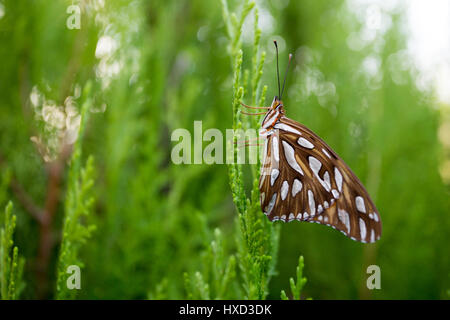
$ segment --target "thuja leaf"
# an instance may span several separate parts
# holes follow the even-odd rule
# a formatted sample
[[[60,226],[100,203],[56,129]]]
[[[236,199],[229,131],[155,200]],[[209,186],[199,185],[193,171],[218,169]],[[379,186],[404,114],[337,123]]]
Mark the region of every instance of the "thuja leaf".
[[[11,200],[5,208],[5,214],[3,218],[3,225],[0,230],[0,297],[5,300],[15,299],[19,298],[20,290],[23,287],[22,282],[22,272],[24,264],[23,258],[19,257],[19,250],[17,246],[14,246],[13,237],[16,224],[16,216],[12,213],[13,205]]]
[[[299,259],[298,265],[296,268],[296,280],[295,280],[291,277],[289,280],[292,297],[295,300],[300,300],[303,287],[304,287],[307,281],[307,279],[303,276],[304,260],[303,256],[300,256]],[[288,298],[284,290],[282,290],[281,293],[281,297],[283,300],[287,300]]]

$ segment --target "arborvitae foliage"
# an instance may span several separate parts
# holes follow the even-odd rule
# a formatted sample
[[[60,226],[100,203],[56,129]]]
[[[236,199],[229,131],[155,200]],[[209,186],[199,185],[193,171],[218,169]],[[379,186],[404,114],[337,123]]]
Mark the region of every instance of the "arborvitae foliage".
[[[82,144],[85,129],[88,118],[88,113],[91,103],[90,99],[86,99],[81,111],[81,122],[79,132],[79,140],[75,145],[70,162],[65,203],[65,214],[62,232],[62,238],[58,262],[57,279],[57,299],[64,299],[75,298],[77,290],[68,288],[66,282],[68,277],[67,268],[74,265],[80,268],[84,267],[83,261],[80,258],[80,251],[90,237],[93,230],[95,230],[95,226],[86,221],[92,216],[94,201],[94,197],[92,192],[94,184],[95,176],[94,162],[93,157],[89,157],[84,167],[81,166]],[[90,83],[85,88],[84,95],[88,96],[91,89]]]
[[[303,287],[304,287],[307,281],[307,279],[303,276],[304,260],[303,256],[300,256],[299,260],[298,265],[296,268],[296,280],[293,279],[295,278],[290,278],[289,280],[292,297],[293,300],[300,300]],[[282,290],[281,293],[281,297],[284,301],[289,299],[284,290]]]
[[[0,295],[2,300],[11,300],[18,299],[24,285],[22,278],[24,263],[24,259],[19,256],[19,251],[18,247],[14,245],[13,237],[16,224],[16,217],[12,212],[13,206],[12,202],[9,202],[5,209],[4,214],[0,220]]]
[[[85,166],[80,171],[80,177],[71,177],[71,179],[78,179],[73,181],[67,193],[66,208],[66,214],[63,228],[62,239],[58,264],[57,291],[57,299],[63,299],[74,298],[78,290],[69,290],[66,285],[67,276],[67,267],[75,265],[81,268],[85,266],[82,260],[80,260],[79,253],[82,248],[90,237],[91,232],[95,230],[95,226],[91,224],[87,224],[86,220],[91,215],[94,202],[94,198],[92,195],[92,189],[94,181],[94,162],[92,157],[89,157]]]
[[[202,253],[202,265],[204,266],[201,271],[196,271],[193,275],[185,274],[184,276],[186,295],[186,299],[235,299],[241,296],[241,289],[236,274],[236,259],[235,255],[226,256],[227,249],[224,244],[223,235],[219,229],[215,229],[212,240],[208,248]]]
[[[238,237],[238,262],[242,275],[246,299],[263,299],[267,296],[268,284],[275,271],[278,242],[279,228],[272,225],[265,216],[261,214],[258,185],[259,177],[259,165],[251,167],[251,188],[250,197],[247,196],[244,184],[244,166],[233,162],[229,167],[229,178],[234,201],[239,215],[238,223],[240,230]],[[229,41],[229,51],[233,65],[234,74],[232,106],[233,114],[233,130],[252,128],[258,130],[258,123],[253,119],[240,113],[241,107],[240,103],[246,98],[255,105],[257,101],[260,107],[264,105],[265,87],[261,95],[261,79],[265,53],[260,51],[260,35],[261,31],[258,26],[258,11],[253,1],[245,1],[242,6],[240,15],[229,12],[227,1],[222,1],[223,9],[223,15]],[[251,61],[253,65],[248,69],[243,69],[244,55],[241,40],[242,26],[248,14],[253,10],[255,22],[254,27],[254,38]],[[234,159],[238,158],[238,148],[242,148],[242,137],[235,135],[233,140],[234,148]],[[255,148],[250,148],[250,152],[256,152]]]

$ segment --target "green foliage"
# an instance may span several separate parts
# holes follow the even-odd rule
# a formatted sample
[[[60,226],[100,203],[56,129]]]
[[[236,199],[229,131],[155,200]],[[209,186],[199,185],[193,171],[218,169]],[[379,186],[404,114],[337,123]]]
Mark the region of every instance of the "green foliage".
[[[258,178],[259,166],[252,166],[252,186],[250,198],[246,196],[243,173],[243,166],[234,162],[229,165],[229,178],[234,201],[239,215],[239,227],[241,232],[238,236],[238,260],[243,280],[246,299],[262,299],[266,297],[270,279],[274,274],[278,244],[279,229],[275,227],[260,213]],[[223,1],[223,14],[230,42],[230,54],[234,63],[234,78],[232,106],[233,114],[233,129],[250,128],[258,129],[257,122],[248,118],[241,120],[240,103],[248,91],[248,76],[251,80],[251,101],[264,103],[259,91],[265,54],[260,52],[260,39],[261,31],[258,26],[258,12],[255,7],[254,11],[255,19],[252,64],[251,72],[245,70],[244,82],[242,78],[243,52],[241,48],[242,44],[240,40],[243,22],[254,6],[254,1],[245,1],[238,19],[234,13],[230,16],[228,11],[227,2]],[[233,141],[234,145],[234,159],[237,159],[239,144],[237,143],[239,138],[236,134]]]
[[[191,299],[235,299],[240,296],[238,286],[236,272],[236,260],[235,255],[225,256],[226,250],[222,233],[219,229],[214,229],[214,237],[209,246],[203,254],[202,261],[203,268],[201,272],[197,271],[193,276],[189,276],[189,274],[185,273],[185,282],[186,298]]]
[[[1,299],[6,300],[13,300],[18,299],[24,285],[22,281],[22,277],[24,264],[24,259],[20,257],[18,247],[14,245],[13,236],[16,225],[16,216],[12,212],[13,206],[12,202],[9,202],[5,209],[5,213],[3,217],[0,231],[0,287]]]
[[[307,279],[303,276],[304,260],[303,256],[300,256],[299,259],[298,265],[296,268],[296,281],[292,278],[289,279],[290,287],[292,295],[292,299],[295,300],[300,300],[303,287],[304,287],[307,281]],[[281,299],[285,300],[289,300],[284,290],[282,290],[281,293]]]
[[[10,170],[1,168],[2,169],[1,172],[2,174],[0,184],[0,206],[4,206],[7,202],[8,196],[7,190],[9,185],[11,181],[11,172]]]
[[[66,215],[63,228],[62,240],[58,265],[57,292],[58,290],[57,299],[63,299],[74,298],[77,291],[67,289],[66,283],[67,277],[66,271],[68,266],[75,265],[83,268],[84,265],[79,256],[80,251],[90,237],[92,232],[95,230],[95,226],[91,224],[86,224],[85,219],[92,214],[94,199],[91,193],[94,182],[94,162],[92,157],[89,157],[85,167],[81,169],[79,180],[74,180],[67,192],[66,209]]]
[[[57,299],[64,299],[75,298],[77,291],[68,289],[66,284],[67,276],[67,268],[72,265],[76,265],[82,269],[84,265],[80,258],[80,251],[90,237],[92,232],[95,230],[95,226],[86,221],[93,213],[94,198],[92,192],[94,185],[94,177],[95,173],[93,156],[90,156],[87,160],[86,164],[82,169],[80,164],[81,152],[81,143],[88,118],[88,109],[90,102],[89,100],[83,105],[81,117],[81,123],[79,133],[79,140],[75,145],[70,164],[68,182],[68,187],[65,202],[65,214],[62,232],[62,238],[59,259],[58,258],[57,285]],[[85,92],[89,92],[91,86],[87,85]]]

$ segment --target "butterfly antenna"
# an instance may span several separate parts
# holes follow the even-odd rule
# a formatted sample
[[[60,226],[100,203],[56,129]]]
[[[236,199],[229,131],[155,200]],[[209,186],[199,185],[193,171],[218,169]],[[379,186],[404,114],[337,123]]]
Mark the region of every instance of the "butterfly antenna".
[[[282,94],[283,96],[286,81],[287,75],[289,69],[290,63],[292,59],[292,54],[289,54],[289,59],[285,74],[284,78],[283,85],[280,97],[280,101],[281,99]]]
[[[281,100],[280,82],[279,70],[278,53],[278,48],[277,41],[275,40],[273,41],[276,49],[276,53],[277,69],[277,74],[278,86],[279,96]]]

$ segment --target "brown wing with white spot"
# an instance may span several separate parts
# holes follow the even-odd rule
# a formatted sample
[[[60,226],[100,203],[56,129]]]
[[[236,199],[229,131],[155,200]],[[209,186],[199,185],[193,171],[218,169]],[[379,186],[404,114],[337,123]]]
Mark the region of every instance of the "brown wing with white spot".
[[[266,143],[265,157],[261,170],[260,184],[261,198],[261,208],[271,221],[281,220],[288,222],[294,220],[314,222],[330,226],[339,230],[352,239],[363,242],[374,242],[381,237],[381,220],[376,208],[361,182],[351,170],[324,141],[306,127],[283,116],[274,128],[274,133],[267,138]]]

